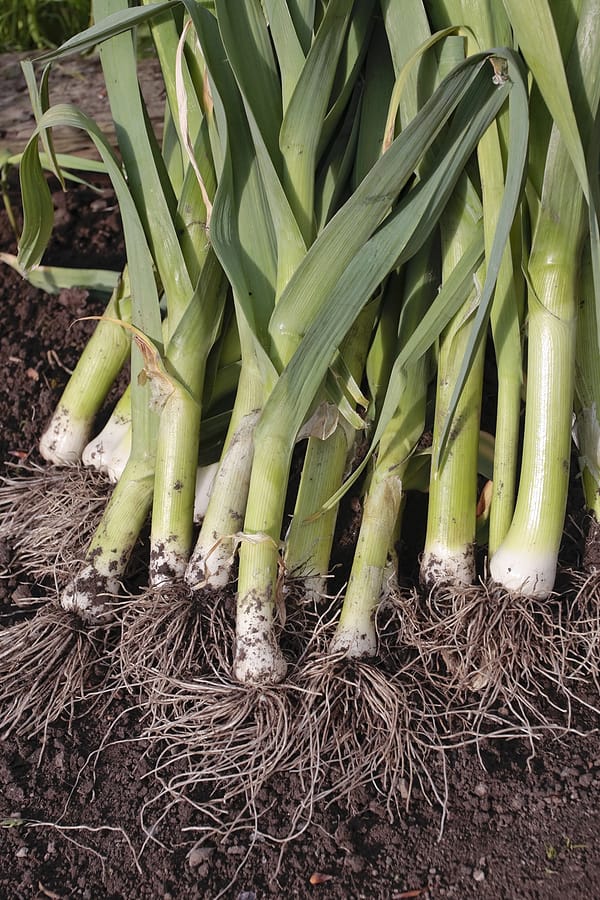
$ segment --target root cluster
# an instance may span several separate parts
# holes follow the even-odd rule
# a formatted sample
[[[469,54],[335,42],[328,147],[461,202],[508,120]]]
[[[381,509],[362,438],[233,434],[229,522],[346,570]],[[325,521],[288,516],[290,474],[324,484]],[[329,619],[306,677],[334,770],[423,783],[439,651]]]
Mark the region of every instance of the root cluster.
[[[574,703],[589,703],[589,685],[599,690],[598,665],[600,654],[600,579],[595,572],[572,580],[572,592],[546,601],[526,599],[480,585],[458,592],[439,587],[423,596],[413,592],[387,594],[378,613],[379,658],[352,662],[328,651],[341,606],[337,598],[303,597],[292,581],[287,597],[287,616],[279,638],[289,665],[285,683],[270,687],[241,685],[230,678],[235,640],[235,606],[232,590],[194,592],[181,584],[115,600],[111,621],[89,626],[57,604],[56,588],[70,575],[106,499],[96,482],[79,471],[51,472],[6,482],[0,490],[0,536],[13,550],[13,567],[25,568],[35,580],[52,578],[55,588],[28,613],[16,609],[12,623],[0,630],[0,736],[42,734],[60,715],[81,713],[80,701],[107,702],[115,690],[127,689],[141,713],[142,731],[132,739],[142,740],[152,766],[145,777],[157,784],[143,810],[144,826],[150,838],[159,839],[162,821],[177,804],[189,805],[198,812],[194,838],[221,837],[241,829],[284,843],[302,831],[322,807],[335,802],[353,811],[375,790],[391,819],[400,815],[414,791],[446,810],[445,765],[448,750],[492,736],[533,739],[544,733],[569,730]],[[293,789],[297,809],[292,819],[275,824],[266,816],[279,791]],[[81,497],[82,482],[88,488],[86,500],[64,504],[71,494]],[[62,509],[60,525],[54,511]]]
[[[110,633],[104,625],[96,628],[84,628],[76,617],[62,610],[57,604],[45,604],[35,615],[0,631],[0,740],[12,734],[32,736],[40,733],[45,734],[47,727],[65,713],[73,716],[77,702],[100,696],[106,676],[105,662],[109,654]]]
[[[82,467],[62,468],[29,467],[23,475],[23,467],[19,467],[19,476],[3,478],[0,487],[0,540],[8,549],[10,574],[24,576],[33,583],[45,583],[49,578],[61,586],[72,576],[74,566],[83,559],[84,552],[105,508],[110,490],[106,480],[93,471]]]
[[[570,595],[543,600],[512,594],[495,586],[478,585],[459,591],[439,587],[422,597],[414,593],[394,600],[401,623],[402,646],[415,649],[422,661],[424,674],[455,704],[471,711],[471,730],[476,738],[492,729],[530,736],[547,730],[558,731],[570,729],[573,704],[582,701],[581,686],[597,679],[599,656],[598,615],[581,588]]]

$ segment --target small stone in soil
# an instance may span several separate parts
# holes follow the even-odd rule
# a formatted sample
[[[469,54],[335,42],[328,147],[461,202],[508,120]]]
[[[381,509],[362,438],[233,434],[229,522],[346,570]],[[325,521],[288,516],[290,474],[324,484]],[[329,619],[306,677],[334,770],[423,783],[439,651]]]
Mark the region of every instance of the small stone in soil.
[[[188,862],[191,868],[196,868],[209,861],[214,852],[214,847],[204,847],[200,846],[192,848],[192,849],[188,855]]]

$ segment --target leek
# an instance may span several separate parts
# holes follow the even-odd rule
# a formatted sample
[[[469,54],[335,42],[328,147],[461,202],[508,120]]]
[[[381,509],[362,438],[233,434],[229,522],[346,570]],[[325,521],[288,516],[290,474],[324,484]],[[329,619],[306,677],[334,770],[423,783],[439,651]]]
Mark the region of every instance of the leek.
[[[55,465],[73,465],[80,462],[85,447],[90,440],[96,417],[108,393],[125,362],[130,348],[128,335],[110,323],[100,322],[82,354],[55,411],[40,440],[40,454]],[[128,278],[126,271],[113,293],[105,312],[106,317],[126,321],[130,319],[130,304]]]
[[[376,612],[383,593],[388,558],[394,554],[394,545],[399,529],[408,471],[412,454],[424,431],[428,383],[429,355],[425,354],[402,372],[401,391],[396,411],[382,435],[365,500],[356,550],[339,620],[330,648],[332,653],[343,652],[349,658],[373,657],[377,654]],[[432,270],[432,247],[429,243],[407,264],[403,287],[404,296],[398,329],[398,347],[403,345],[431,303],[435,282]],[[387,302],[398,299],[393,294]],[[396,292],[400,286],[394,281]]]
[[[584,191],[571,149],[558,126],[554,124],[551,132],[538,207],[532,211],[535,226],[528,264],[528,368],[523,461],[515,514],[506,537],[493,556],[490,565],[491,578],[509,590],[536,597],[547,597],[553,590],[565,515],[569,479],[580,261],[587,222]],[[585,1],[580,14],[575,42],[569,56],[567,76],[572,87],[572,106],[578,118],[580,139],[585,147],[589,139],[590,118],[595,117],[600,99],[600,80],[595,75],[596,56],[600,37],[600,19],[596,4]],[[517,35],[526,57],[536,59],[533,41],[538,42],[517,17],[510,3],[511,21],[517,19],[520,25]]]
[[[480,415],[485,344],[480,346],[452,417],[447,449],[442,446],[443,427],[448,416],[450,399],[457,382],[459,368],[464,357],[471,325],[471,317],[482,281],[480,272],[475,275],[474,288],[459,313],[441,336],[439,354],[427,530],[420,570],[421,582],[427,590],[453,586],[458,589],[475,582],[475,552],[477,469]],[[442,251],[442,277],[446,279],[473,239],[475,230],[481,226],[481,204],[468,178],[464,175],[441,219]]]

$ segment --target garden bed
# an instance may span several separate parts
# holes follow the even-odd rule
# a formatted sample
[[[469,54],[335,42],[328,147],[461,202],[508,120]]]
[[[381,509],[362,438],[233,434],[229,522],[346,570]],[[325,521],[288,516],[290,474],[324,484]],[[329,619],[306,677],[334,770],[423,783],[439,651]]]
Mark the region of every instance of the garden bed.
[[[351,811],[336,804],[315,809],[311,823],[300,837],[283,847],[246,829],[196,847],[205,822],[186,803],[176,806],[150,838],[140,824],[144,806],[156,791],[146,744],[136,739],[142,729],[133,698],[122,691],[107,708],[75,708],[73,718],[51,725],[43,741],[9,737],[0,744],[0,896],[22,898],[214,898],[223,890],[226,897],[423,898],[595,898],[600,877],[600,742],[595,714],[581,706],[573,710],[572,733],[560,739],[545,737],[532,746],[526,741],[483,741],[481,746],[452,750],[445,759],[432,759],[429,764],[434,783],[447,786],[446,814],[414,791],[406,812],[390,822],[385,797],[374,788],[357,791]],[[53,298],[36,291],[5,267],[0,288],[4,309],[0,388],[0,454],[4,474],[15,475],[15,466],[40,463],[35,444],[90,330],[90,323],[73,323],[82,316],[99,313],[101,307],[82,291],[66,291]],[[119,219],[112,193],[77,189],[65,194],[54,190],[57,224],[47,262],[119,269],[123,261]],[[273,777],[258,800],[262,831],[282,832],[295,815],[299,785],[288,779]],[[5,622],[18,613],[19,580],[14,573],[0,583],[0,613]],[[0,251],[16,251],[6,214],[0,216]],[[11,181],[9,195],[16,208],[19,202],[16,183]],[[11,548],[3,548],[7,566]]]

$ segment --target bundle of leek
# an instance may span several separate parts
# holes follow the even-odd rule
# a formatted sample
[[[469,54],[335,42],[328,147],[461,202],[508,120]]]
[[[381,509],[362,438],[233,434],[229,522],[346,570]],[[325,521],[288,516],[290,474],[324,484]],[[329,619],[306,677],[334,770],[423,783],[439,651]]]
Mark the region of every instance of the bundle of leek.
[[[131,333],[131,453],[86,552],[84,567],[61,591],[61,607],[92,626],[87,634],[53,608],[46,623],[43,609],[34,619],[15,627],[23,634],[23,652],[15,657],[3,652],[3,692],[20,671],[30,668],[35,690],[5,716],[5,727],[13,727],[32,702],[42,724],[71,702],[73,691],[81,694],[86,675],[81,655],[91,662],[95,631],[103,642],[106,618],[111,618],[112,596],[118,594],[127,562],[152,505],[150,580],[156,581],[182,570],[191,547],[201,405],[207,359],[221,327],[225,293],[222,272],[206,239],[205,223],[211,188],[211,157],[203,153],[201,184],[179,145],[181,175],[167,170],[175,152],[166,143],[161,156],[148,124],[136,78],[134,46],[127,29],[134,23],[173,6],[159,3],[149,10],[127,10],[127,3],[96,3],[96,25],[66,46],[62,53],[103,41],[103,64],[112,87],[109,92],[127,180],[98,128],[78,110],[63,105],[44,110],[40,93],[38,128],[23,155],[21,170],[25,215],[19,262],[25,269],[35,265],[43,252],[52,224],[52,205],[38,156],[37,135],[64,123],[87,131],[95,144],[114,185],[123,218],[131,299],[131,325],[126,321],[116,297],[107,311],[114,314],[100,325],[87,356],[102,392],[117,372],[130,341],[122,336],[123,327]],[[51,631],[51,658],[67,672],[58,693],[46,666],[47,653],[40,658],[35,636]],[[189,126],[193,141],[207,148],[207,124],[197,101],[203,89],[201,73],[196,72],[196,118]],[[70,458],[80,453],[89,433],[90,410],[84,410],[74,451],[71,445]],[[77,395],[86,371],[85,359],[66,394]],[[103,354],[110,364],[101,366],[105,334],[116,333],[116,348]],[[162,63],[172,65],[178,41],[162,49]],[[158,283],[164,292],[166,315],[162,323]],[[10,629],[1,636],[7,646],[18,637]],[[58,415],[70,408],[63,402]],[[52,427],[56,437],[56,417]]]
[[[102,643],[132,550],[150,516],[149,602],[131,604],[122,621],[122,663],[126,676],[146,681],[187,670],[204,679],[200,627],[185,649],[190,616],[210,619],[239,562],[234,646],[219,647],[213,663],[228,700],[221,711],[223,743],[242,692],[257,718],[256,695],[273,699],[270,716],[281,716],[286,704],[268,686],[285,680],[290,660],[280,646],[278,622],[297,595],[318,600],[325,586],[342,483],[356,436],[369,423],[366,464],[371,466],[356,557],[330,648],[337,656],[368,657],[377,653],[376,615],[415,463],[431,458],[429,520],[420,578],[430,592],[462,590],[476,580],[474,554],[481,391],[487,326],[490,319],[501,385],[490,519],[491,575],[508,589],[543,595],[551,591],[564,513],[570,440],[578,259],[586,231],[585,202],[594,210],[584,156],[600,96],[590,72],[600,24],[592,0],[582,3],[577,33],[557,27],[544,0],[536,0],[552,63],[539,62],[533,31],[514,2],[466,23],[481,49],[449,35],[462,20],[464,4],[381,1],[381,21],[374,0],[333,0],[320,4],[167,0],[130,9],[126,0],[95,0],[93,26],[57,53],[99,45],[122,159],[119,164],[92,122],[70,107],[45,108],[45,81],[37,94],[38,128],[21,161],[26,218],[18,264],[28,270],[39,262],[50,232],[51,206],[37,151],[39,134],[52,161],[51,128],[65,123],[89,130],[118,194],[127,246],[127,268],[42,441],[43,452],[56,463],[90,459],[111,473],[117,485],[85,553],[84,565],[63,588],[60,602],[78,621],[77,653],[89,636]],[[528,398],[521,489],[514,509],[521,378],[519,253],[513,222],[522,196],[528,136],[527,90],[520,60],[510,48],[512,27],[538,87],[530,99],[537,140],[550,137],[549,153],[532,144],[527,195],[534,236],[528,259]],[[131,27],[149,21],[165,80],[167,103],[162,146],[150,129],[137,83]],[[164,707],[187,739],[200,719],[187,705],[216,684],[184,677],[166,688]],[[132,382],[113,413],[109,432],[89,442],[96,413],[128,355]],[[194,546],[199,462],[216,443],[221,455]],[[307,438],[299,491],[288,497],[293,448]],[[7,715],[4,728],[35,720],[47,691],[31,713],[31,696]],[[533,539],[553,570],[521,567]],[[0,650],[5,690],[20,665]],[[412,456],[433,419],[433,445],[428,455]],[[558,104],[548,96],[548,71],[561,72]],[[428,412],[429,381],[437,357],[435,412]],[[26,658],[42,681],[37,646]],[[68,687],[46,715],[55,715],[73,687]],[[582,411],[595,406],[580,389]],[[286,501],[293,513],[289,529],[284,526]],[[435,67],[433,47],[446,39]],[[557,119],[551,131],[544,102]],[[48,628],[63,620],[54,608]],[[297,675],[293,667],[281,695]],[[56,669],[65,656],[55,648]],[[552,485],[560,474],[560,498]]]

